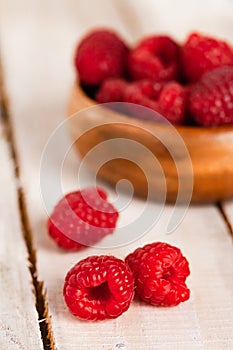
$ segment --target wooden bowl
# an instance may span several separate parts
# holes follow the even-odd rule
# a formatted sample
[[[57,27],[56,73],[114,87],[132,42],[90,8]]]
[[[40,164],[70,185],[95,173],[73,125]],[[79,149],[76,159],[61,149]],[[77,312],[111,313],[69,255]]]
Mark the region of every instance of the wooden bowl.
[[[69,125],[72,137],[75,142],[75,146],[82,158],[97,145],[104,141],[118,138],[122,138],[137,141],[151,151],[145,154],[135,151],[133,161],[125,160],[115,156],[116,150],[110,145],[106,143],[103,154],[107,154],[112,160],[107,162],[97,171],[91,161],[89,167],[102,178],[113,184],[117,183],[120,179],[125,178],[131,182],[137,195],[144,197],[148,195],[148,176],[150,180],[150,195],[153,191],[153,197],[160,199],[164,197],[164,180],[167,189],[166,200],[170,202],[176,201],[179,194],[179,201],[188,201],[191,194],[191,201],[196,203],[219,201],[229,198],[233,198],[233,126],[207,127],[178,126],[174,128],[166,125],[158,125],[154,122],[146,121],[115,112],[101,106],[102,112],[93,117],[93,113],[85,113],[84,109],[95,106],[96,102],[88,97],[76,82],[73,87],[68,106],[68,117],[83,110],[77,117],[69,119]],[[154,166],[155,162],[154,155],[160,163],[164,174],[162,174],[158,166]],[[185,152],[184,147],[180,146],[180,141],[185,144],[188,152]],[[178,131],[179,141],[175,136]],[[158,135],[155,138],[152,134]],[[136,155],[136,164],[134,163]]]

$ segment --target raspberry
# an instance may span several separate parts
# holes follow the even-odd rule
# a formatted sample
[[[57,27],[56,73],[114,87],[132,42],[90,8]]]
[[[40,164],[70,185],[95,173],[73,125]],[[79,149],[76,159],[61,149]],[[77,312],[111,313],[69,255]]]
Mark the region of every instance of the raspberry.
[[[68,194],[59,201],[49,219],[48,220],[48,233],[55,241],[59,246],[67,250],[76,250],[84,246],[93,245],[107,235],[113,233],[119,215],[113,205],[107,202],[107,195],[102,189],[89,188],[84,190],[73,192]]]
[[[158,101],[160,109],[160,113],[164,116],[173,124],[184,124],[186,115],[187,99],[187,93],[185,88],[178,83],[176,82],[168,82],[164,87],[161,92],[159,96],[159,100]]]
[[[123,96],[124,102],[132,103],[141,105],[149,108],[153,110],[158,111],[158,105],[157,101],[152,98],[153,96],[153,83],[152,83],[148,81],[147,83],[147,87],[145,87],[145,81],[143,86],[140,81],[139,83],[135,82],[130,84],[125,88]]]
[[[77,48],[75,55],[75,65],[81,82],[88,85],[98,85],[105,79],[111,77],[117,77],[122,75],[124,70],[128,49],[125,44],[114,32],[102,29],[104,30],[96,30],[90,33],[85,37],[83,39]]]
[[[115,102],[122,102],[123,100],[123,94],[125,89],[128,83],[124,80],[119,78],[109,78],[104,81],[101,86],[96,96],[96,100],[100,103]]]
[[[128,58],[128,68],[129,72],[133,79],[137,80],[144,79],[152,79],[155,81],[167,81],[178,78],[179,68],[179,46],[170,38],[166,36],[150,36],[139,43],[137,47],[130,52]]]
[[[189,108],[190,106],[190,112],[197,123],[206,126],[214,126],[233,123],[233,67],[224,66],[226,67],[220,67],[208,72],[191,88],[190,95]]]
[[[183,69],[187,80],[191,82],[197,81],[204,73],[213,69],[220,66],[233,64],[233,50],[226,42],[196,33],[192,33],[188,38],[181,51],[182,62],[183,64]]]
[[[142,80],[136,81],[132,83],[133,86],[137,86],[140,91],[142,94],[142,95],[154,100],[156,100],[158,97],[164,85],[163,83],[159,82],[155,82],[151,80],[147,79]]]
[[[63,293],[66,303],[72,314],[84,320],[100,320],[118,317],[129,308],[129,307],[134,295],[134,285],[132,273],[127,265],[121,260],[112,256],[91,256],[78,262],[67,274],[64,286]]]
[[[133,273],[135,279],[136,293],[141,299],[153,305],[160,306],[174,306],[189,299],[190,292],[185,283],[186,278],[190,273],[188,262],[179,249],[166,243],[156,242],[137,249],[126,257],[126,261]]]
[[[176,82],[170,82],[166,84],[156,83],[146,80],[143,81],[135,82],[130,84],[126,87],[123,95],[124,101],[145,106],[159,113],[163,116],[169,121],[174,124],[180,124],[184,123],[185,119],[187,99],[187,94],[185,88]],[[130,114],[136,114],[138,118],[144,119],[157,120],[156,115],[145,111],[144,115],[138,115],[136,108],[134,113]],[[133,109],[131,107],[131,112]]]

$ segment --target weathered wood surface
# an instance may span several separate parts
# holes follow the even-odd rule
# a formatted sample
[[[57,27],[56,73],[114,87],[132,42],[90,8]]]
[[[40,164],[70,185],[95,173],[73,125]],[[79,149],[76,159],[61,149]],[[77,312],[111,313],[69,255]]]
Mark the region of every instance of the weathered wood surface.
[[[172,235],[166,235],[165,230],[172,208],[166,207],[157,225],[145,236],[136,242],[122,248],[108,249],[98,249],[90,248],[79,253],[68,254],[60,251],[48,237],[45,224],[47,217],[41,198],[39,177],[42,152],[49,137],[64,117],[69,93],[74,77],[71,62],[73,48],[77,39],[87,27],[103,24],[123,28],[121,32],[131,39],[133,31],[132,26],[127,26],[122,11],[123,1],[113,2],[115,10],[110,6],[109,1],[100,1],[103,6],[90,4],[96,16],[87,15],[88,2],[63,2],[54,4],[24,1],[19,8],[6,1],[2,2],[1,16],[2,36],[2,52],[7,89],[10,98],[13,124],[22,180],[37,253],[39,279],[43,281],[46,289],[49,312],[55,343],[58,350],[87,349],[139,349],[169,349],[194,349],[232,349],[233,345],[233,282],[232,278],[233,262],[232,240],[220,211],[214,206],[196,206],[189,209],[185,218]],[[69,314],[63,300],[62,291],[64,277],[68,269],[81,258],[91,254],[111,253],[122,258],[137,246],[156,240],[164,240],[181,247],[190,262],[192,272],[188,281],[191,291],[191,300],[176,308],[166,309],[154,308],[144,304],[134,303],[128,312],[118,319],[99,323],[87,323],[79,321]],[[64,131],[62,137],[48,156],[48,181],[51,191],[47,205],[49,212],[60,195],[53,186],[56,175],[59,156],[69,145],[69,138]],[[78,163],[76,156],[72,153],[66,163],[64,174],[64,192],[75,188]],[[193,18],[197,20],[197,25],[185,18],[178,29],[178,36],[183,37],[184,28],[194,26],[216,33],[215,26],[217,21],[206,20],[202,23],[195,14],[200,3],[195,6]],[[134,200],[127,212],[121,215],[122,224],[132,219],[143,207],[143,201]],[[141,27],[141,32],[158,30],[158,26],[152,26],[152,16],[148,14],[148,23]],[[226,20],[219,30],[222,35],[229,36],[227,11],[224,11]],[[166,28],[165,1],[165,5],[161,9],[162,30]],[[231,212],[232,204],[225,205],[227,214]],[[111,16],[117,8],[118,16],[112,21]],[[169,31],[175,31],[175,23],[169,25]],[[40,346],[29,346],[24,349],[36,349]],[[24,287],[30,285],[30,280],[25,280]],[[217,12],[221,10],[215,3],[214,8]],[[6,338],[2,337],[3,345]],[[138,31],[135,36],[140,36]]]
[[[1,285],[0,292],[0,349],[5,350],[10,350],[43,349],[42,344],[36,307],[36,303],[31,276],[29,270],[29,266],[28,255],[23,237],[18,206],[17,193],[17,183],[14,172],[14,165],[9,152],[9,146],[6,141],[0,119],[0,162],[1,166],[0,175],[0,239],[0,281]]]

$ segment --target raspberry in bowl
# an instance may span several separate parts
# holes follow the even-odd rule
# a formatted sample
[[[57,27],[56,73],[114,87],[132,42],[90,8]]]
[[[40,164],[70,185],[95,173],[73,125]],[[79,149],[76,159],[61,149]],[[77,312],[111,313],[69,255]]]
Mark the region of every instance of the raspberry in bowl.
[[[121,178],[128,179],[132,184],[136,194],[144,197],[148,195],[148,176],[152,179],[152,190],[156,198],[161,199],[164,195],[164,182],[166,187],[166,201],[175,202],[179,193],[181,201],[186,201],[191,189],[191,201],[196,202],[213,202],[233,197],[233,51],[231,45],[222,40],[198,33],[191,33],[183,44],[179,44],[173,39],[163,35],[151,35],[141,40],[134,48],[130,48],[116,33],[103,29],[94,31],[98,38],[95,42],[95,57],[99,56],[104,67],[108,69],[103,77],[93,84],[86,83],[79,72],[78,79],[74,84],[68,107],[68,117],[77,114],[77,118],[69,118],[70,130],[77,149],[83,159],[95,145],[103,144],[103,154],[108,154],[111,159],[98,169],[98,176],[115,185]],[[126,139],[135,141],[149,150],[147,155],[136,151],[132,161],[116,157],[116,149],[107,142],[105,147],[103,142],[115,139]],[[104,45],[101,40],[105,31],[112,33],[111,40]],[[94,34],[89,34],[79,45],[88,47],[86,40]],[[109,103],[116,103],[115,111],[104,106]],[[154,156],[160,164],[162,171],[153,166],[155,161]],[[158,122],[157,113],[161,114],[166,122]],[[113,58],[118,57],[118,66],[114,65]],[[82,50],[78,49],[75,56],[82,55]],[[177,140],[180,136],[183,146],[178,145]],[[89,65],[93,64],[88,50]],[[121,104],[129,106],[123,109]],[[138,107],[144,105],[144,111]]]

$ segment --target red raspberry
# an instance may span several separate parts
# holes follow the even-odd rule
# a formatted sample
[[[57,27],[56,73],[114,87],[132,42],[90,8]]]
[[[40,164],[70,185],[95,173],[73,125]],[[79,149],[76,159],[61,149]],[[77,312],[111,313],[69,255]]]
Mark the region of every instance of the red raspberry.
[[[143,81],[143,86],[141,81],[139,82],[131,83],[125,88],[123,96],[124,102],[125,102],[142,105],[156,111],[159,109],[157,101],[152,98],[156,96],[154,95],[153,97],[153,91],[154,91],[153,87],[153,83],[149,81]],[[138,116],[141,117],[143,116]]]
[[[84,190],[73,192],[68,194],[59,201],[49,219],[48,220],[48,233],[60,247],[69,250],[75,250],[85,246],[93,245],[107,235],[113,233],[119,214],[112,204],[108,203],[106,194],[102,189],[89,188]]]
[[[155,81],[167,81],[178,78],[179,68],[179,46],[170,38],[166,36],[152,36],[145,39],[137,45],[138,46],[129,53],[128,62],[128,68],[129,72],[133,79],[137,80],[144,79],[152,79]]]
[[[109,78],[104,81],[101,86],[96,96],[96,100],[100,103],[115,102],[122,102],[123,100],[123,94],[125,89],[128,83],[124,80],[119,78]]]
[[[90,33],[85,37],[83,39],[77,48],[75,56],[75,65],[81,82],[88,85],[98,85],[105,79],[111,77],[117,77],[122,75],[124,70],[128,49],[123,41],[113,32],[104,29],[102,30],[96,30]]]
[[[72,314],[84,320],[100,320],[118,317],[129,308],[129,307],[134,295],[134,285],[132,273],[127,265],[121,260],[112,256],[92,256],[78,262],[67,274],[64,286],[63,293],[66,303]]]
[[[131,102],[129,103],[139,104],[149,108],[159,113],[163,116],[169,121],[174,124],[180,124],[184,123],[185,119],[186,112],[187,96],[186,89],[177,82],[170,82],[166,84],[157,83],[153,83],[150,81],[140,81],[133,83],[129,84],[125,89],[123,96],[125,102]],[[145,119],[156,119],[156,115],[149,113],[145,112],[143,115],[136,113],[138,118]],[[130,109],[133,111],[133,108]]]
[[[193,117],[197,123],[206,126],[214,126],[233,123],[233,67],[224,66],[226,67],[220,67],[208,72],[191,88],[189,106],[190,104],[190,111]]]
[[[183,64],[183,69],[186,77],[188,81],[194,82],[198,80],[204,73],[213,69],[220,66],[233,64],[233,50],[226,42],[196,33],[192,33],[188,38],[181,51],[182,60]]]
[[[135,279],[136,293],[141,299],[153,305],[162,306],[174,306],[189,299],[190,292],[185,283],[186,278],[190,273],[188,262],[179,249],[166,243],[156,242],[137,249],[126,257],[126,262],[132,270]]]
[[[176,82],[170,82],[165,85],[160,94],[159,97],[158,101],[160,109],[160,113],[164,116],[173,124],[184,124],[186,116],[187,98],[187,92],[185,88],[183,86]]]
[[[147,79],[142,80],[136,81],[132,83],[133,86],[137,86],[142,95],[154,100],[156,100],[161,92],[164,85],[163,83],[159,82],[155,82],[151,80]]]

